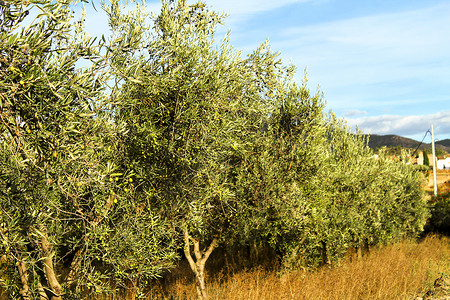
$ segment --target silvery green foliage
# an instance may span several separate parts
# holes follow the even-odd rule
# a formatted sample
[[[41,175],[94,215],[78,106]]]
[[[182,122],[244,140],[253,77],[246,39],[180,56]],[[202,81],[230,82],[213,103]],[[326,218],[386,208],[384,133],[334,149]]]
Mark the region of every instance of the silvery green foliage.
[[[393,162],[382,155],[376,159],[362,137],[351,133],[340,121],[323,114],[324,103],[320,91],[313,95],[307,87],[306,77],[300,86],[293,81],[294,67],[284,66],[266,43],[245,58],[233,50],[226,37],[219,47],[214,41],[215,26],[222,22],[222,16],[210,11],[204,4],[188,5],[185,1],[163,2],[161,14],[154,18],[154,26],[145,45],[148,55],[136,77],[123,86],[119,115],[127,120],[129,132],[127,165],[137,174],[141,193],[146,194],[154,208],[180,228],[187,225],[192,235],[206,243],[219,234],[228,244],[237,243],[247,244],[256,240],[266,242],[278,250],[286,259],[305,266],[312,266],[337,260],[350,248],[382,244],[422,230],[426,215],[419,175],[407,166]]]
[[[395,162],[382,155],[375,157],[361,136],[352,134],[336,117],[323,114],[324,102],[320,92],[312,93],[307,87],[306,74],[301,86],[294,82],[294,67],[284,65],[266,42],[246,56],[232,48],[227,35],[219,44],[214,38],[216,27],[223,22],[224,15],[211,11],[202,3],[191,5],[181,1],[163,1],[160,15],[148,17],[142,5],[128,12],[118,0],[102,6],[108,15],[112,34],[110,40],[103,37],[97,43],[83,32],[83,23],[69,18],[71,2],[30,1],[30,5],[40,8],[42,13],[29,27],[21,27],[26,8],[21,1],[10,1],[2,10],[0,48],[0,204],[1,253],[9,265],[1,274],[13,297],[26,293],[37,297],[41,284],[48,288],[41,260],[50,255],[42,252],[43,238],[51,244],[55,271],[67,266],[75,271],[58,275],[64,291],[76,298],[111,289],[110,281],[121,287],[131,287],[138,295],[151,278],[158,276],[178,258],[175,250],[186,247],[182,233],[205,246],[217,238],[224,245],[257,243],[271,245],[281,256],[285,265],[311,267],[340,260],[348,249],[378,245],[421,232],[427,215],[420,174],[401,162]],[[28,292],[23,285],[16,262],[25,262],[28,278]],[[85,68],[75,67],[80,58],[90,62]]]
[[[129,134],[127,143],[128,155],[126,163],[136,174],[140,191],[164,217],[170,219],[178,229],[188,227],[191,234],[206,243],[219,234],[225,239],[239,215],[238,209],[240,200],[233,192],[235,183],[233,176],[235,169],[251,151],[253,141],[260,136],[263,122],[269,116],[275,93],[279,93],[276,83],[283,68],[265,43],[245,59],[230,46],[227,36],[218,46],[214,40],[215,27],[222,21],[223,16],[211,11],[203,4],[188,5],[184,0],[171,3],[164,1],[160,16],[154,18],[154,26],[147,45],[148,59],[142,63],[139,76],[123,85],[119,115],[128,121]]]
[[[361,135],[351,133],[343,123],[331,115],[327,121],[326,141],[322,160],[323,166],[314,181],[319,183],[315,188],[316,199],[314,206],[317,215],[314,223],[307,227],[314,228],[314,231],[305,230],[307,234],[300,232],[298,238],[304,242],[300,245],[293,242],[287,248],[289,263],[299,263],[291,258],[307,260],[303,264],[314,266],[323,263],[331,263],[337,261],[345,255],[350,249],[367,248],[392,242],[410,236],[417,236],[422,230],[428,216],[427,205],[424,199],[421,174],[412,167],[400,161],[395,161],[385,156],[382,152],[376,156],[367,145],[367,140]]]
[[[83,32],[83,20],[73,20],[71,8],[75,1],[9,1],[2,3],[0,50],[0,212],[1,254],[7,261],[7,269],[2,267],[2,286],[10,291],[10,296],[36,297],[45,290],[56,292],[49,282],[43,259],[51,257],[56,275],[64,293],[85,293],[106,291],[111,278],[122,285],[138,284],[141,279],[158,276],[170,263],[176,255],[171,246],[171,235],[163,221],[133,199],[132,173],[122,170],[117,163],[121,147],[120,143],[127,129],[111,112],[111,91],[104,88],[114,75],[109,65],[111,53],[103,50],[107,45],[106,41],[97,43]],[[23,22],[29,10],[40,13],[34,21]],[[86,67],[78,68],[77,64],[82,60],[90,62]],[[45,242],[50,243],[50,251],[44,251]],[[22,270],[28,278],[20,280]],[[117,52],[123,49],[112,42]],[[15,263],[23,264],[20,273]]]

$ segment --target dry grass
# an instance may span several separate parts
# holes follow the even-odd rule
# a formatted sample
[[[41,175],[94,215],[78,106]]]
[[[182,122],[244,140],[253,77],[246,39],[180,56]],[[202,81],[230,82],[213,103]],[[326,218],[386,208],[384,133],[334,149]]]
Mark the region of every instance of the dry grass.
[[[208,280],[208,291],[210,299],[256,299],[260,300],[269,299],[413,299],[418,295],[422,295],[431,288],[434,281],[442,273],[450,274],[450,238],[432,235],[419,242],[407,241],[377,249],[373,249],[370,254],[358,260],[348,260],[335,267],[325,267],[312,272],[302,271],[281,272],[269,271],[259,268],[235,272],[227,276],[222,273],[217,273]],[[188,272],[188,276],[178,277],[163,284],[155,284],[148,295],[148,299],[196,299],[194,284]]]
[[[271,270],[262,267],[244,270],[237,269],[233,270],[230,264],[225,265],[220,253],[211,261],[207,283],[209,298],[226,300],[251,299],[263,300],[268,299],[388,299],[414,299],[418,296],[422,296],[432,288],[434,280],[444,273],[450,275],[450,237],[430,235],[420,241],[406,241],[376,249],[372,249],[369,254],[359,259],[350,257],[338,266],[324,267],[315,271],[284,271],[279,268]],[[187,265],[181,263],[179,268],[162,280],[154,281],[145,299],[196,299],[196,293],[192,274]],[[96,299],[107,300],[132,299],[130,294],[124,291],[115,295],[101,296]],[[243,263],[238,261],[238,265]]]
[[[436,179],[437,179],[438,191],[444,191],[448,190],[449,187],[450,189],[450,170],[437,170]],[[431,193],[433,192],[434,188],[434,180],[433,171],[429,171],[427,176],[426,177],[426,183],[424,187],[425,191]]]

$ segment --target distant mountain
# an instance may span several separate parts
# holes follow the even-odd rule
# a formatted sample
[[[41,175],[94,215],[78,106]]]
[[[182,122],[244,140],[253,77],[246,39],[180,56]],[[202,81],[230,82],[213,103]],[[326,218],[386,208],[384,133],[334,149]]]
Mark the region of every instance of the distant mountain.
[[[369,135],[369,147],[374,149],[377,148],[384,147],[382,146],[391,147],[400,146],[404,148],[414,148],[414,149],[421,143],[415,140],[395,135]]]
[[[450,139],[446,139],[441,141],[436,141],[436,144],[442,145],[446,147],[450,147]]]
[[[420,142],[412,139],[399,136],[395,135],[369,135],[369,147],[373,149],[379,148],[384,146],[389,147],[395,147],[399,146],[405,148],[415,149],[419,146]],[[450,153],[450,139],[444,140],[435,142],[435,147]],[[431,149],[431,143],[422,143],[419,148],[420,150],[427,149]]]

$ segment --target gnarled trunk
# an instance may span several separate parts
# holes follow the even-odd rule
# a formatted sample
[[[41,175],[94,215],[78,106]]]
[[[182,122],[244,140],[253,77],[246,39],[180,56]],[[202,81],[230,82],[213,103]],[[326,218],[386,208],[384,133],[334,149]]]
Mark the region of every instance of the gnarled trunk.
[[[28,276],[26,264],[25,262],[21,260],[16,263],[16,265],[18,269],[21,281],[22,286],[19,292],[19,293],[22,297],[22,299],[26,300],[31,299],[29,292],[29,289]]]
[[[49,300],[48,296],[44,289],[44,288],[41,283],[42,282],[38,282],[37,285],[38,292],[39,294],[40,300]]]
[[[24,300],[32,299],[32,294],[30,293],[29,278],[28,270],[26,262],[22,260],[18,261],[17,261],[16,265],[18,269],[21,282],[21,287],[19,291],[19,293]],[[37,289],[39,296],[40,300],[49,300],[49,299],[40,281],[38,281],[37,284]],[[37,278],[37,274],[33,271],[34,278]]]
[[[67,276],[66,281],[66,285],[68,289],[71,289],[77,282],[78,271],[83,257],[83,253],[82,249],[79,249],[75,254],[70,266],[70,270]]]
[[[49,286],[51,290],[50,291],[52,295],[50,300],[61,300],[62,298],[61,293],[62,295],[62,288],[57,278],[53,263],[53,258],[54,254],[52,250],[52,246],[48,240],[47,233],[45,226],[41,226],[41,243],[43,260],[44,270]]]
[[[197,240],[190,237],[187,228],[184,231],[184,237],[185,243],[184,248],[184,252],[192,271],[194,272],[195,276],[196,287],[198,298],[202,300],[207,300],[207,294],[205,280],[205,266],[206,262],[213,250],[217,247],[218,239],[214,238],[208,248],[204,251],[200,250],[200,242]],[[190,247],[190,241],[193,241],[194,248],[195,262],[191,254]]]

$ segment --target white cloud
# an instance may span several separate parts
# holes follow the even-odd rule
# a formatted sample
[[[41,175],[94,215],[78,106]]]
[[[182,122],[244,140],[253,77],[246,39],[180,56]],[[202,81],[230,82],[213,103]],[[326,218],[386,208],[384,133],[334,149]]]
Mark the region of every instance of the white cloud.
[[[352,110],[348,111],[344,111],[343,116],[346,117],[352,117],[356,116],[367,115],[367,112],[366,111],[356,110]]]
[[[450,4],[444,4],[418,10],[395,13],[361,17],[300,27],[294,27],[283,30],[279,39],[284,39],[286,48],[298,48],[298,45],[302,45],[301,52],[304,47],[304,52],[308,53],[316,52],[315,59],[320,62],[330,57],[346,54],[344,63],[349,62],[374,60],[378,57],[392,58],[388,60],[395,65],[402,61],[406,58],[413,58],[420,57],[424,59],[421,55],[432,53],[442,55],[446,53],[449,46],[450,38],[448,32]],[[444,44],[447,45],[446,49],[438,48]],[[356,58],[353,54],[359,54]]]
[[[357,127],[365,133],[385,135],[386,134],[394,134],[402,136],[411,136],[416,138],[424,135],[427,130],[430,129],[432,123],[434,127],[434,133],[440,139],[446,139],[450,138],[450,111],[443,111],[428,115],[403,116],[399,115],[387,115],[356,118],[344,118],[347,122],[348,126],[353,129]]]
[[[319,84],[324,88],[330,108],[363,107],[376,105],[381,101],[394,101],[398,99],[417,101],[417,88],[424,94],[427,89],[436,92],[436,88],[445,88],[448,93],[448,75],[450,71],[450,35],[448,29],[450,25],[450,4],[446,3],[422,9],[395,13],[388,13],[297,27],[287,28],[279,35],[270,38],[274,49],[282,49],[283,57],[292,58],[295,64],[301,68],[308,65],[311,83]]]

